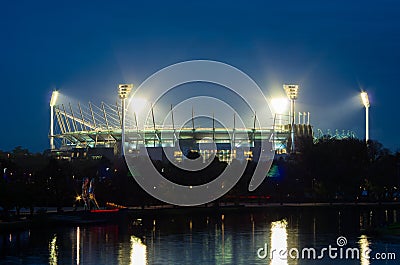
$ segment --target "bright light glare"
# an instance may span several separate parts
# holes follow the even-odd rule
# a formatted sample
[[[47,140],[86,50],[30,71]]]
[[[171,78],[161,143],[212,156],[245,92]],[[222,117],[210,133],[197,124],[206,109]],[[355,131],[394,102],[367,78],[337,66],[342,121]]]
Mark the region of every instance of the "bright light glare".
[[[369,256],[370,250],[369,246],[370,244],[366,235],[362,235],[359,240],[358,242],[360,247],[360,260],[361,265],[369,265],[370,263],[369,259],[366,256],[367,253]]]
[[[143,265],[147,264],[147,249],[146,245],[144,245],[140,239],[133,236],[131,236],[130,241],[131,242],[130,265]]]
[[[271,250],[275,250],[270,258],[271,258],[271,265],[287,265],[287,247],[288,249],[287,238],[288,234],[287,233],[287,222],[284,218],[284,220],[276,221],[271,223]]]
[[[56,91],[53,91],[50,102],[50,106],[52,107],[55,106],[59,93],[59,92],[55,90]]]
[[[146,99],[140,98],[132,98],[130,102],[131,107],[133,111],[137,114],[141,112],[145,107],[147,103],[148,103]]]
[[[54,236],[50,243],[49,244],[49,264],[51,265],[55,264],[54,265],[58,264],[58,248],[56,242],[57,244],[57,237],[55,234]]]
[[[366,108],[370,107],[370,104],[368,94],[368,93],[364,91],[362,92],[361,93],[361,98],[363,103]]]
[[[274,112],[277,114],[283,114],[287,112],[288,110],[288,99],[286,98],[272,98],[271,100],[271,104]]]
[[[77,259],[76,257],[77,265],[81,264],[80,263],[80,227],[77,227],[76,242],[77,246],[76,249],[76,253]]]

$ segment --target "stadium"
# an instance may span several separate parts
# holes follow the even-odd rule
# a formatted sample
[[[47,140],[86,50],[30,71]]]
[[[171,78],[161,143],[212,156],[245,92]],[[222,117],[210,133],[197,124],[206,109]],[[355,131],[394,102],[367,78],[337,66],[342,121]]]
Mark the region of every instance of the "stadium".
[[[171,105],[172,119],[171,125],[164,125],[156,124],[154,116],[158,114],[151,111],[150,123],[139,127],[136,115],[128,115],[125,106],[125,101],[128,97],[132,85],[120,85],[115,104],[102,103],[97,105],[90,102],[86,104],[57,103],[59,92],[53,91],[50,106],[50,152],[56,157],[67,160],[84,158],[99,159],[103,157],[110,158],[124,153],[139,156],[143,154],[143,147],[153,160],[165,160],[166,152],[178,162],[184,160],[189,151],[199,152],[204,160],[216,156],[221,161],[230,163],[233,159],[257,161],[264,158],[260,157],[261,143],[267,141],[275,154],[286,154],[294,151],[296,139],[305,138],[316,141],[320,138],[328,137],[345,138],[355,136],[352,132],[346,131],[325,134],[320,129],[314,135],[313,127],[310,123],[310,114],[306,112],[295,114],[294,103],[297,98],[298,85],[283,85],[292,104],[288,114],[274,113],[270,127],[256,127],[256,113],[253,117],[254,121],[252,128],[235,128],[235,113],[232,117],[234,126],[230,128],[225,128],[212,118],[210,122],[211,126],[204,127],[192,113],[192,118],[183,126],[176,128],[174,122],[174,118]],[[296,87],[295,95],[290,98],[289,86]]]

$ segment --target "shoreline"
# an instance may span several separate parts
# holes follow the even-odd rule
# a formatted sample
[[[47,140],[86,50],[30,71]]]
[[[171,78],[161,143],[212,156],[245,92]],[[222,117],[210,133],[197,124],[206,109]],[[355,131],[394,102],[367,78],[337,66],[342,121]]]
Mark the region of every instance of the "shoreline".
[[[302,208],[311,209],[341,209],[356,208],[360,209],[367,208],[400,208],[400,202],[390,202],[372,203],[364,202],[362,203],[269,203],[265,204],[249,203],[236,205],[232,203],[227,204],[194,206],[187,207],[167,205],[150,206],[142,208],[140,207],[129,207],[110,212],[108,211],[92,212],[81,209],[74,211],[72,207],[65,207],[62,212],[57,212],[55,207],[43,208],[38,209],[46,209],[46,212],[37,213],[36,210],[33,216],[29,215],[29,211],[21,211],[21,217],[15,220],[9,221],[0,220],[0,233],[36,228],[58,226],[88,225],[110,223],[117,223],[128,218],[135,219],[146,217],[159,218],[177,215],[192,215],[221,214],[242,212],[263,211],[274,209],[298,209]]]

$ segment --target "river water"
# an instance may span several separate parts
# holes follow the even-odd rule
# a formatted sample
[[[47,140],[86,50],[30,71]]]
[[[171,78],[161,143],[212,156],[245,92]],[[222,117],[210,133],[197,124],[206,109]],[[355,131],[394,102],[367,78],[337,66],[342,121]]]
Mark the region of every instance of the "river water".
[[[298,208],[270,208],[236,211],[224,211],[212,214],[178,214],[123,220],[114,224],[92,225],[35,229],[10,233],[0,232],[0,264],[148,264],[269,264],[273,265],[306,264],[359,264],[363,265],[376,264],[400,264],[400,237],[391,232],[372,233],[370,228],[398,222],[400,211],[395,209],[375,208],[348,208],[344,209],[332,208]]]

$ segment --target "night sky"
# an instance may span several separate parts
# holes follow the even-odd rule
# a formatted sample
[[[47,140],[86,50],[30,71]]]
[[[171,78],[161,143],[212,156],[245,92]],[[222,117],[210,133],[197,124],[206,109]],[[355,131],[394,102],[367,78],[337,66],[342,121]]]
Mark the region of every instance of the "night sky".
[[[247,3],[251,1],[195,1],[191,3],[170,1],[158,2],[148,1],[2,1],[0,9],[1,40],[0,45],[1,114],[0,119],[0,150],[10,150],[19,145],[39,153],[48,148],[49,118],[49,102],[52,90],[58,88],[62,94],[79,101],[106,102],[114,103],[117,97],[117,84],[125,82],[139,84],[154,72],[177,62],[196,59],[207,59],[225,62],[240,69],[253,78],[268,95],[283,94],[282,83],[298,83],[301,88],[298,103],[299,111],[310,111],[313,128],[353,130],[359,138],[364,138],[364,109],[358,96],[362,88],[370,93],[370,137],[379,141],[395,152],[400,146],[399,134],[400,128],[399,112],[400,1],[264,1]]]

